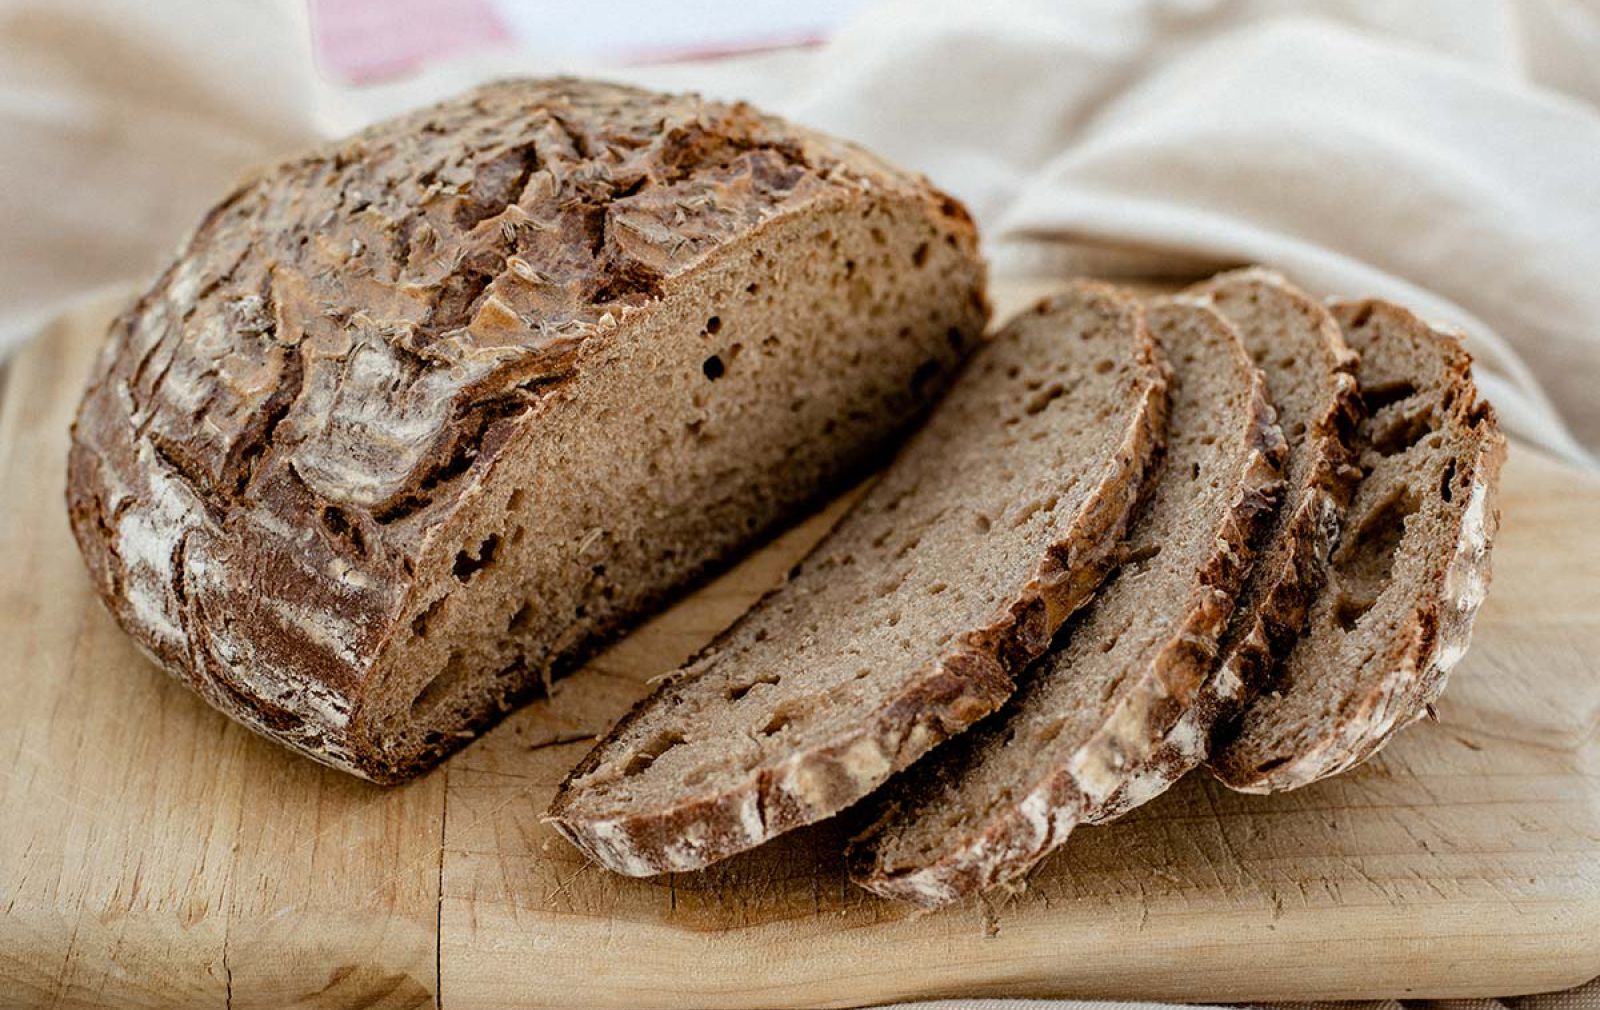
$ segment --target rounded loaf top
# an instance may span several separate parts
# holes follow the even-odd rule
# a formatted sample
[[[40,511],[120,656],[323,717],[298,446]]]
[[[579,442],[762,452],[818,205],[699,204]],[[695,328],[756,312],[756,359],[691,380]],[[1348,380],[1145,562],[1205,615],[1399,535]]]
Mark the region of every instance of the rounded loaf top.
[[[277,687],[264,682],[223,687],[215,669],[266,670],[316,661],[315,681],[329,685],[326,705],[340,708],[400,608],[417,557],[514,433],[591,357],[581,350],[597,335],[627,339],[627,319],[671,295],[682,274],[774,218],[811,207],[893,195],[923,202],[975,256],[975,231],[959,203],[853,146],[732,104],[572,79],[504,81],[382,124],[253,174],[208,213],[168,269],[114,323],[74,424],[68,495],[73,528],[101,594],[141,645],[221,707],[238,710],[220,691],[270,698]],[[294,633],[244,632],[250,624]]]
[[[842,188],[920,185],[858,149],[756,113],[751,108],[573,79],[502,82],[377,126],[257,174],[212,209],[166,274],[113,327],[115,353],[129,359],[129,414],[185,479],[219,502],[247,493],[261,463],[288,465],[320,497],[391,521],[428,505],[428,491],[461,465],[457,445],[475,443],[493,414],[512,410],[563,375],[584,338],[659,296],[662,284],[717,246],[785,209]]]

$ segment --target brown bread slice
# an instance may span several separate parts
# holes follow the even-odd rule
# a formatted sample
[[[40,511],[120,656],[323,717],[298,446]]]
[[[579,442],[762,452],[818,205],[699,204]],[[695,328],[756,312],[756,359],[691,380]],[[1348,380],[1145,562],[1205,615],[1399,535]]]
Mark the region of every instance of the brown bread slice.
[[[1172,300],[1152,309],[1151,325],[1174,372],[1166,464],[1128,537],[1124,564],[1085,613],[1066,630],[1067,640],[1030,671],[1015,698],[998,713],[880,793],[880,817],[851,847],[852,878],[875,893],[932,907],[1017,878],[1064,841],[1073,826],[1116,793],[1176,724],[1215,662],[1217,644],[1251,563],[1253,543],[1272,510],[1281,482],[1277,466],[1284,449],[1261,376],[1226,320],[1198,302]]]
[[[1166,379],[1138,303],[1105,286],[1085,282],[1017,318],[976,355],[951,393],[864,499],[802,564],[788,583],[767,597],[621,721],[563,783],[548,816],[563,834],[605,866],[630,875],[696,869],[847,807],[943,740],[995,709],[1014,691],[1014,677],[1045,649],[1058,626],[1091,595],[1109,569],[1165,427]]]
[[[73,428],[68,500],[74,532],[99,592],[121,625],[163,666],[233,718],[327,764],[380,781],[402,780],[439,760],[673,593],[866,468],[937,398],[985,327],[984,274],[973,223],[956,201],[853,146],[735,105],[567,79],[495,83],[258,172],[208,214],[170,269],[115,322]]]
[[[1369,300],[1336,303],[1332,309],[1351,346],[1360,354],[1359,383],[1370,416],[1361,429],[1363,477],[1351,502],[1326,587],[1314,603],[1307,628],[1276,674],[1272,687],[1249,707],[1236,734],[1210,759],[1219,779],[1240,791],[1265,792],[1296,788],[1346,769],[1373,755],[1399,729],[1423,715],[1468,647],[1473,619],[1488,589],[1490,547],[1499,523],[1495,489],[1505,446],[1488,403],[1479,402],[1468,355],[1455,338],[1432,329],[1410,312],[1388,302]]]
[[[1106,821],[1154,798],[1207,757],[1213,733],[1225,732],[1295,642],[1322,581],[1356,477],[1354,445],[1361,412],[1355,377],[1357,361],[1328,310],[1273,271],[1250,268],[1219,275],[1190,290],[1231,322],[1263,376],[1289,449],[1284,464],[1285,486],[1281,503],[1260,543],[1257,561],[1238,598],[1215,665],[1194,701],[1144,768],[1088,819]]]

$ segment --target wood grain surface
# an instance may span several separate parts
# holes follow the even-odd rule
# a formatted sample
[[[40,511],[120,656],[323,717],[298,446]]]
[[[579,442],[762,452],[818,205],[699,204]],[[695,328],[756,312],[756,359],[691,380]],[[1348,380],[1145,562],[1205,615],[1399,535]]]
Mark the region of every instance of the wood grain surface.
[[[61,497],[67,424],[111,306],[73,314],[12,361],[0,392],[0,991],[0,1006],[313,1007],[838,1006],[956,994],[1114,996],[1206,1000],[1505,995],[1571,986],[1600,974],[1600,486],[1517,446],[1506,469],[1495,584],[1470,652],[1439,707],[1440,720],[1405,732],[1378,760],[1342,778],[1276,798],[1238,796],[1197,775],[1116,825],[1082,830],[1018,892],[921,915],[854,890],[841,874],[838,828],[822,824],[700,874],[627,881],[588,863],[539,820],[559,778],[617,713],[768,589],[843,509],[839,502],[648,625],[426,778],[384,791],[294,757],[218,715],[144,661],[96,602],[67,529]],[[1033,292],[1017,286],[1000,291],[1003,308]]]

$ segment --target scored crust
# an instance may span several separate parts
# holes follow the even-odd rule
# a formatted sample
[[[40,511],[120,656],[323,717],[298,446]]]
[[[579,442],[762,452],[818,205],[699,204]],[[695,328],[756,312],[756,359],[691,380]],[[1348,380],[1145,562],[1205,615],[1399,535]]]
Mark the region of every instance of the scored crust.
[[[1173,541],[1186,540],[1201,551],[1197,569],[1178,573],[1188,584],[1188,596],[1177,604],[1152,600],[1146,609],[1172,616],[1150,632],[1151,648],[1137,650],[1138,670],[1126,670],[1127,684],[1108,710],[1095,712],[1086,734],[1067,736],[1071,750],[1059,760],[1042,752],[1064,732],[1035,701],[1054,682],[1064,683],[1075,674],[1070,657],[1077,646],[1108,654],[1129,628],[1111,629],[1111,645],[1099,644],[1098,613],[1119,611],[1138,586],[1128,581],[1160,539],[1144,527],[1158,511],[1166,515],[1191,492],[1189,468],[1201,480],[1203,451],[1179,457],[1184,374],[1179,365],[1168,460],[1130,534],[1138,554],[1108,584],[1063,645],[1041,661],[1019,693],[1001,712],[957,741],[952,752],[935,755],[879,794],[876,820],[849,846],[851,879],[877,894],[932,908],[1016,879],[1064,841],[1074,825],[1117,793],[1175,727],[1214,662],[1216,644],[1227,623],[1235,595],[1254,561],[1253,543],[1272,514],[1281,484],[1279,465],[1285,449],[1262,378],[1224,319],[1198,301],[1168,298],[1161,309],[1173,328],[1180,317],[1225,341],[1242,394],[1240,414],[1224,427],[1235,438],[1222,480],[1229,489],[1214,526],[1174,533],[1162,549],[1169,554],[1183,549]],[[1047,765],[1033,781],[983,781],[985,757],[1016,752]],[[925,845],[905,845],[904,832],[934,835]],[[1209,403],[1199,391],[1188,394],[1191,413]],[[1170,343],[1163,343],[1169,360],[1176,355]],[[1192,373],[1188,380],[1198,385],[1205,376]]]
[[[1488,403],[1480,401],[1470,371],[1471,360],[1455,336],[1432,328],[1404,308],[1375,299],[1333,302],[1331,310],[1363,360],[1359,378],[1371,416],[1361,430],[1363,478],[1350,508],[1328,585],[1317,600],[1307,630],[1285,661],[1279,682],[1248,709],[1239,730],[1212,756],[1212,772],[1232,789],[1260,793],[1294,789],[1345,770],[1373,756],[1397,731],[1425,714],[1470,643],[1472,624],[1488,590],[1492,541],[1500,518],[1494,499],[1506,447]],[[1376,534],[1385,537],[1380,586],[1360,586],[1372,574],[1366,544]],[[1394,502],[1406,502],[1410,512],[1398,518],[1390,514]],[[1333,670],[1316,669],[1323,661],[1336,663]]]
[[[214,208],[154,285],[115,320],[73,426],[67,495],[72,527],[102,600],[143,650],[223,712],[315,759],[379,781],[399,781],[433,764],[604,638],[861,467],[940,391],[987,316],[974,225],[957,202],[852,146],[734,105],[590,81],[504,81],[378,126],[253,175]],[[704,292],[709,278],[753,305],[784,293],[773,279],[836,263],[850,299],[834,294],[828,313],[857,312],[858,330],[886,336],[837,386],[883,398],[882,417],[860,404],[865,422],[751,395],[780,424],[796,442],[817,464],[773,459],[770,483],[789,482],[709,530],[691,529],[677,557],[624,584],[582,555],[583,535],[546,545],[575,559],[565,613],[531,612],[530,648],[481,655],[483,639],[510,639],[527,586],[498,585],[522,527],[489,530],[501,510],[534,529],[553,512],[581,512],[581,494],[540,501],[502,485],[535,447],[559,461],[591,454],[596,470],[650,433],[607,431],[616,445],[576,445],[563,456],[543,436],[628,359],[644,374],[664,331],[716,333]],[[891,268],[869,265],[857,247],[885,255],[893,235],[916,230],[894,277],[942,277],[942,289],[883,293],[858,289]],[[762,276],[734,276],[761,242],[807,251],[798,269],[768,256]],[[703,349],[688,363],[696,382],[719,377],[726,363]],[[798,370],[830,368],[825,353],[799,357]],[[478,676],[493,681],[476,696],[456,698]],[[562,628],[586,608],[608,614]],[[889,300],[883,321],[859,317]],[[701,489],[728,497],[710,474]],[[742,364],[759,355],[757,331]],[[835,344],[857,339],[841,324]]]
[[[1238,598],[1215,665],[1192,704],[1143,767],[1085,820],[1092,823],[1106,822],[1154,798],[1207,758],[1214,735],[1225,734],[1230,723],[1269,681],[1274,666],[1292,646],[1321,587],[1349,497],[1357,479],[1355,439],[1362,412],[1355,375],[1358,358],[1343,340],[1338,324],[1324,306],[1288,283],[1281,274],[1257,266],[1220,274],[1188,290],[1232,319],[1265,375],[1290,446],[1285,497],[1260,546],[1257,563]],[[1290,370],[1316,375],[1319,399],[1297,440],[1290,434],[1289,406],[1277,394],[1274,382],[1298,378]],[[1242,318],[1229,315],[1247,306],[1260,311],[1264,305],[1300,317],[1306,338],[1287,346],[1280,331],[1250,335]],[[1292,352],[1292,361],[1273,361],[1273,357]]]
[[[1141,495],[1145,474],[1161,446],[1166,414],[1166,375],[1137,303],[1104,285],[1082,282],[1015,320],[974,357],[956,387],[875,487],[801,565],[791,584],[774,591],[673,678],[634,708],[566,778],[546,818],[567,838],[606,867],[633,876],[697,869],[847,807],[942,741],[998,707],[1011,693],[1020,670],[1045,650],[1059,625],[1089,598],[1114,562],[1115,548]],[[801,591],[827,599],[845,591],[846,567],[857,567],[854,547],[926,479],[949,483],[974,478],[947,465],[948,457],[1001,461],[1008,425],[994,423],[989,400],[1017,410],[1012,385],[1026,379],[1029,366],[1048,372],[1052,357],[1064,365],[1053,386],[1037,388],[1026,412],[1044,424],[1054,410],[1099,417],[1095,457],[1069,461],[1068,472],[1031,475],[1051,499],[1023,583],[1002,584],[980,625],[943,628],[945,640],[922,666],[901,670],[894,659],[864,654],[862,674],[883,687],[875,708],[841,706],[809,740],[778,741],[744,764],[715,769],[722,778],[712,787],[694,786],[697,747],[717,761],[743,744],[745,734],[718,695],[729,655],[751,667],[763,662],[803,678],[818,667],[799,658],[808,646],[785,609],[805,603]],[[899,556],[916,572],[919,558],[943,535],[937,526],[967,523],[966,494],[916,529]],[[1104,320],[1095,340],[1113,343],[1120,368],[1077,338],[1066,321],[1081,312]],[[695,720],[694,697],[718,698],[715,719]],[[734,688],[726,697],[758,698],[759,684],[777,684],[777,676]],[[1055,520],[1055,493],[1076,498],[1074,512]],[[1069,391],[1095,381],[1106,391],[1082,402]],[[847,684],[824,684],[818,704],[827,704]],[[1038,521],[1039,513],[1023,506],[1007,522]],[[984,529],[1003,526],[998,516],[980,518]],[[673,732],[685,709],[689,714],[687,728]],[[633,796],[655,785],[660,795]],[[920,498],[937,496],[924,486]]]

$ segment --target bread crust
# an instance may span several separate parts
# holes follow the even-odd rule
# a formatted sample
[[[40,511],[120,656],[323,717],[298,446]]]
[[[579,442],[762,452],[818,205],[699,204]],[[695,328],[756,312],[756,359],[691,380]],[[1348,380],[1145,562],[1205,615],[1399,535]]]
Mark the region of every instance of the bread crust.
[[[851,843],[847,855],[852,880],[873,893],[931,909],[1017,879],[1063,842],[1073,827],[1118,793],[1134,770],[1144,768],[1185,712],[1215,661],[1215,645],[1226,627],[1236,594],[1250,568],[1259,532],[1272,515],[1281,482],[1279,467],[1285,448],[1261,374],[1252,368],[1248,413],[1242,435],[1244,458],[1238,473],[1237,490],[1216,533],[1213,550],[1196,574],[1195,589],[1176,614],[1170,631],[1140,676],[1139,682],[1065,764],[1051,769],[1020,798],[1007,800],[990,812],[982,831],[932,860],[912,866],[884,866],[876,853],[876,839],[894,820],[891,807]]]
[[[1487,593],[1491,576],[1490,551],[1499,523],[1498,478],[1507,447],[1489,403],[1479,400],[1470,372],[1471,360],[1454,335],[1426,325],[1403,308],[1377,299],[1332,302],[1331,310],[1342,324],[1373,311],[1392,313],[1450,346],[1448,389],[1455,402],[1447,417],[1453,435],[1468,439],[1469,449],[1456,457],[1456,480],[1468,489],[1461,505],[1451,510],[1454,540],[1432,556],[1434,561],[1401,629],[1374,660],[1386,673],[1370,685],[1304,749],[1263,772],[1245,746],[1234,740],[1217,753],[1211,769],[1222,782],[1240,792],[1267,793],[1295,789],[1350,769],[1376,754],[1399,730],[1423,717],[1443,690],[1449,674],[1468,649],[1474,620]]]
[[[977,232],[956,201],[848,144],[765,117],[748,108],[600,83],[560,79],[498,82],[251,175],[208,214],[158,281],[115,320],[73,425],[67,496],[72,528],[101,599],[142,650],[218,709],[316,760],[380,782],[409,778],[471,736],[470,728],[404,767],[388,763],[370,735],[371,689],[398,624],[418,603],[418,569],[439,551],[504,451],[530,437],[598,346],[617,341],[719,259],[779,218],[853,210],[872,200],[897,200],[919,209],[975,261]]]
[[[604,740],[567,776],[545,819],[574,845],[610,869],[632,876],[698,869],[845,808],[941,742],[998,708],[1015,689],[1015,675],[1048,647],[1054,633],[1067,616],[1087,602],[1116,560],[1118,543],[1143,491],[1146,473],[1163,446],[1167,404],[1166,371],[1136,305],[1106,285],[1078,281],[1077,287],[1126,304],[1136,321],[1140,371],[1114,459],[1109,461],[1064,537],[1047,548],[1029,580],[991,624],[961,634],[949,652],[910,676],[904,689],[866,725],[845,726],[823,746],[799,750],[777,766],[757,768],[738,786],[661,809],[634,811],[611,817],[584,816],[573,810],[575,783],[596,769],[605,758]],[[650,712],[653,697],[642,700],[607,736],[613,740]],[[1049,311],[1048,299],[1032,311]]]

